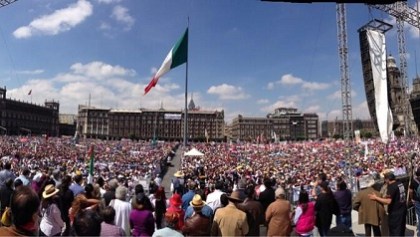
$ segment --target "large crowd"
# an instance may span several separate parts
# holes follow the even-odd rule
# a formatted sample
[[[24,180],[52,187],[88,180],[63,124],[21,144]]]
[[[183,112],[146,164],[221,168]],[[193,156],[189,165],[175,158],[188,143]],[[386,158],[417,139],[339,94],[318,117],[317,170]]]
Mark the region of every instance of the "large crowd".
[[[154,143],[128,140],[106,141],[85,139],[77,143],[70,138],[20,137],[0,136],[0,212],[1,222],[0,235],[52,235],[150,236],[235,235],[259,235],[259,226],[267,226],[267,236],[291,235],[293,227],[296,235],[312,235],[315,226],[321,236],[327,235],[333,214],[337,217],[337,223],[342,223],[346,230],[352,230],[348,218],[352,208],[357,209],[352,202],[351,193],[366,188],[364,179],[367,175],[373,179],[387,178],[390,173],[398,177],[409,174],[416,168],[418,139],[403,138],[385,144],[375,139],[361,143],[331,140],[258,144],[250,143],[196,143],[182,149],[181,155],[193,147],[202,152],[202,156],[182,156],[179,169],[171,179],[171,187],[162,187],[162,179],[180,144],[173,142],[160,142]],[[368,200],[384,204],[378,197],[388,198],[382,193]],[[93,180],[88,179],[91,164],[90,159],[94,159],[92,168]],[[302,218],[308,221],[302,227]]]

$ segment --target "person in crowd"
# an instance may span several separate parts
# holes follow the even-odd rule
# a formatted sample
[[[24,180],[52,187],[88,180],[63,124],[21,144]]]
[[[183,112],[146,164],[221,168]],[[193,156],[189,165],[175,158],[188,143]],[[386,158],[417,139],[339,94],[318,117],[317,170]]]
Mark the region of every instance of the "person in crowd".
[[[76,215],[83,210],[91,209],[96,210],[101,201],[102,200],[94,199],[87,199],[85,195],[84,194],[80,194],[75,197],[69,210],[69,216],[70,224],[71,226],[73,222]]]
[[[157,189],[153,195],[152,194],[153,198],[150,200],[154,208],[154,215],[157,229],[161,229],[163,226],[162,227],[164,216],[165,211],[166,213],[166,209],[169,205],[165,195],[164,187],[161,186],[157,188]]]
[[[144,193],[140,193],[136,195],[134,204],[130,213],[130,217],[129,221],[130,223],[130,227],[132,230],[132,235],[135,236],[152,236],[155,228],[155,221],[153,215],[153,213],[149,210],[145,208],[146,199],[146,195]]]
[[[229,202],[226,207],[222,207],[217,210],[214,217],[211,230],[211,236],[244,236],[249,232],[249,227],[247,222],[246,213],[236,207],[237,204],[243,201],[240,197],[240,193],[234,190],[228,198]]]
[[[174,175],[175,180],[174,178],[171,183],[172,189],[171,191],[174,193],[176,192],[177,193],[180,195],[183,195],[184,193],[184,174],[180,171],[176,171]]]
[[[359,179],[360,191],[357,193],[353,202],[353,209],[358,211],[358,224],[363,224],[365,231],[365,236],[371,236],[373,230],[374,236],[381,236],[380,223],[380,217],[383,216],[384,209],[382,204],[370,199],[368,195],[374,193],[378,196],[380,196],[379,192],[372,187],[375,182],[371,175],[364,175]]]
[[[40,225],[40,235],[45,236],[61,236],[62,232],[64,232],[65,227],[65,223],[62,219],[61,211],[58,206],[58,200],[57,195],[59,191],[54,185],[51,184],[46,186],[44,190],[42,195],[41,210],[41,215],[42,217]]]
[[[417,218],[417,220],[420,220],[420,188],[419,190],[420,184],[420,167],[416,168],[415,177],[412,177],[410,182],[409,191],[409,195],[410,199],[414,205]],[[417,221],[417,237],[420,237],[420,221]]]
[[[206,203],[213,211],[214,213],[217,208],[221,207],[220,198],[222,194],[224,194],[223,190],[222,192],[223,184],[223,183],[219,181],[218,180],[215,184],[215,187],[214,191],[207,195]]]
[[[188,188],[188,192],[182,195],[182,208],[185,212],[186,211],[189,205],[189,204],[193,198],[193,197],[195,194],[196,186],[197,186],[195,181],[190,180],[187,184]]]
[[[272,183],[270,179],[266,178],[264,181],[264,185],[265,187],[264,191],[260,192],[259,196],[258,201],[260,201],[264,209],[264,211],[265,213],[267,209],[270,204],[276,200],[275,194],[275,190],[272,187]]]
[[[15,179],[14,184],[14,189],[17,189],[18,187],[23,186],[23,183],[21,179]]]
[[[313,187],[312,192],[311,194],[314,199],[318,199],[316,198],[321,194],[322,190],[321,186],[319,186],[323,183],[327,183],[325,184],[329,185],[329,182],[327,180],[327,176],[324,172],[320,172],[322,173],[319,173],[315,182],[314,189]]]
[[[245,189],[245,193],[246,197],[245,200],[237,205],[238,208],[247,213],[247,218],[249,229],[248,236],[259,236],[260,234],[260,225],[265,223],[263,208],[261,203],[255,200],[255,189],[253,186],[249,186]]]
[[[111,201],[111,200],[115,199],[115,193],[117,188],[119,184],[117,179],[110,179],[108,183],[106,192],[104,193],[103,198],[105,202],[105,206],[108,206]]]
[[[182,233],[186,236],[210,236],[211,230],[211,226],[212,222],[211,218],[210,218],[206,216],[202,213],[202,209],[206,204],[202,199],[200,195],[196,193],[190,203],[190,207],[192,207],[194,211],[194,214],[190,217],[185,220],[185,223],[183,228],[182,229]]]
[[[169,202],[169,206],[166,211],[166,212],[170,211],[171,212],[175,212],[179,214],[179,218],[177,222],[177,226],[178,225],[176,228],[177,230],[181,230],[184,225],[184,222],[185,212],[182,208],[182,201],[181,197],[178,193],[174,193],[170,199]]]
[[[69,235],[70,231],[70,224],[69,211],[71,207],[74,197],[73,193],[69,188],[69,187],[71,183],[71,178],[68,174],[62,178],[61,184],[58,187],[60,191],[59,191],[58,195],[60,206],[59,205],[62,219],[65,223],[65,229],[63,232],[63,236],[65,236]]]
[[[110,236],[108,237],[115,236],[125,236],[125,234],[124,230],[120,227],[114,224],[115,216],[115,211],[113,207],[107,206],[102,209],[100,213],[101,213],[101,217],[103,221],[101,224],[101,231],[100,236]]]
[[[336,224],[339,225],[344,226],[349,232],[352,228],[352,221],[351,217],[352,205],[352,195],[351,191],[347,188],[347,185],[345,181],[341,180],[337,183],[337,190],[338,191],[334,192],[334,197],[337,203],[340,210],[340,214],[336,216]]]
[[[328,185],[328,182],[323,182],[318,186],[321,188],[321,192],[318,196],[316,200],[315,206],[316,216],[316,225],[318,229],[320,236],[327,236],[332,222],[332,217],[335,211],[338,210],[338,205],[335,199],[331,190]]]
[[[12,179],[14,181],[16,177],[15,176],[12,170],[12,164],[10,162],[6,162],[4,165],[4,169],[0,171],[0,188],[1,188],[6,185],[5,184],[8,179]]]
[[[406,202],[407,202],[404,185],[400,181],[396,180],[395,173],[389,172],[384,175],[385,182],[387,183],[387,194],[383,199],[378,195],[374,193],[368,194],[369,198],[378,202],[382,204],[388,205],[388,218],[389,236],[405,236],[406,220],[407,209]]]
[[[11,206],[12,226],[8,227],[0,227],[0,236],[34,236],[38,235],[39,229],[39,216],[40,200],[38,196],[34,191],[34,190],[27,186],[23,186],[15,190],[11,198]]]
[[[299,194],[298,205],[295,211],[293,222],[295,223],[295,232],[300,236],[312,236],[315,225],[315,203],[309,201],[309,194],[304,190],[302,190]]]
[[[61,170],[57,168],[58,169],[55,169],[52,173],[52,179],[54,180],[55,184],[56,187],[59,188],[62,182],[62,174]]]
[[[135,205],[135,198],[137,194],[143,193],[145,194],[143,185],[141,184],[137,184],[134,189],[134,195],[131,199],[130,203],[133,205]],[[146,196],[145,204],[144,205],[146,209],[151,211],[152,212],[156,211],[155,210],[155,208],[151,201],[149,197]]]
[[[9,178],[6,182],[4,186],[0,188],[0,216],[2,216],[4,211],[5,211],[6,207],[10,207],[10,204],[11,196],[13,192],[13,180]]]
[[[126,202],[127,194],[127,188],[124,186],[118,186],[118,187],[115,192],[115,196],[116,198],[111,201],[109,205],[110,206],[114,208],[116,213],[115,220],[115,224],[119,226],[124,230],[126,235],[129,236],[131,231],[130,224],[130,219],[131,205],[127,200]]]
[[[275,201],[270,204],[267,208],[265,215],[266,222],[268,227],[267,232],[267,236],[288,236],[292,233],[291,216],[292,212],[291,211],[291,206],[290,202],[286,200],[286,195],[284,190],[281,186],[275,190],[275,197],[276,197]]]
[[[211,219],[212,221],[214,213],[212,209],[205,203],[203,207],[201,208],[200,212],[205,216]],[[195,214],[194,209],[192,205],[190,204],[187,209],[185,213],[184,219],[185,221],[188,217],[189,218]],[[196,194],[193,196],[198,195],[203,199],[204,199],[202,195],[198,194]]]
[[[30,170],[27,168],[23,168],[22,172],[21,173],[15,180],[20,179],[22,181],[22,185],[26,186],[30,185],[30,177],[29,179],[30,174]]]
[[[74,176],[74,182],[70,185],[69,189],[73,192],[74,197],[75,197],[79,194],[84,193],[85,191],[84,187],[82,185],[83,180],[83,176],[80,174]]]
[[[74,220],[73,224],[73,228],[74,236],[100,236],[101,232],[101,224],[102,220],[99,214],[95,211],[91,209],[86,209],[78,213]]]
[[[181,217],[178,212],[170,210],[168,210],[165,214],[165,221],[167,225],[163,228],[155,231],[152,236],[153,237],[164,237],[168,236],[175,237],[181,237],[185,236],[180,233],[178,228],[179,224],[178,223],[181,219]]]

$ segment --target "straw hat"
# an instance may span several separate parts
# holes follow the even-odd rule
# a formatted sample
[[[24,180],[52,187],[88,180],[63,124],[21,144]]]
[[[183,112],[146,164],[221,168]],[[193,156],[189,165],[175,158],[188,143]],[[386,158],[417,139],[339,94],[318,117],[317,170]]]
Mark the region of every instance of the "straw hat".
[[[191,206],[196,207],[203,207],[206,203],[204,202],[199,194],[195,194],[193,197],[192,201],[190,203]]]
[[[55,188],[55,186],[51,184],[50,184],[46,186],[43,193],[42,194],[43,198],[46,199],[53,196],[59,192],[59,190]]]
[[[183,175],[182,171],[177,171],[174,175],[174,177],[178,177],[179,178],[184,177],[184,173]]]

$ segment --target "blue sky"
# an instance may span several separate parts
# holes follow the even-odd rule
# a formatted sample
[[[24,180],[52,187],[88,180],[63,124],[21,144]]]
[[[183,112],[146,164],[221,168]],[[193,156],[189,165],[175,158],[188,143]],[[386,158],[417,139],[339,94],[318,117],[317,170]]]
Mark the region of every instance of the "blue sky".
[[[274,3],[252,0],[69,0],[21,0],[0,9],[0,86],[7,86],[9,97],[41,104],[46,100],[59,100],[61,113],[77,113],[77,104],[86,104],[91,93],[91,105],[104,108],[136,109],[141,107],[155,109],[162,103],[165,109],[181,109],[184,105],[185,64],[167,73],[147,95],[143,97],[143,91],[171,48],[184,32],[189,16],[189,95],[193,94],[194,102],[204,110],[224,109],[227,123],[239,114],[246,116],[264,116],[278,107],[296,107],[300,112],[317,112],[321,119],[341,118],[340,80],[335,3],[306,4]],[[358,36],[357,30],[373,18],[394,22],[390,16],[361,4],[347,5],[347,17],[350,77],[352,89],[353,118],[369,118],[363,84]],[[416,73],[414,55],[420,52],[419,35],[417,30],[407,26],[408,74],[410,84]],[[394,57],[398,55],[396,34],[394,30],[387,33],[388,50]],[[408,3],[414,6],[414,0]],[[32,96],[27,95],[32,89]]]

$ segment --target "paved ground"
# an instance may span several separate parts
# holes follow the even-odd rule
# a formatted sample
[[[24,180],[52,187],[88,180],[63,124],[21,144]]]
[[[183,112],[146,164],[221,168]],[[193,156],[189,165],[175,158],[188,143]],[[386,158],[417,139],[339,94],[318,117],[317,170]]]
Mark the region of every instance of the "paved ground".
[[[169,167],[165,175],[162,180],[162,184],[165,189],[165,193],[167,198],[169,198],[172,194],[170,190],[171,182],[171,181],[174,177],[174,173],[179,170],[181,161],[182,150],[182,146],[180,146],[177,151],[174,157],[171,162],[172,165]]]

